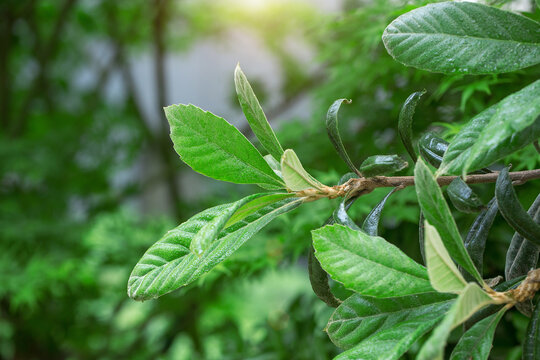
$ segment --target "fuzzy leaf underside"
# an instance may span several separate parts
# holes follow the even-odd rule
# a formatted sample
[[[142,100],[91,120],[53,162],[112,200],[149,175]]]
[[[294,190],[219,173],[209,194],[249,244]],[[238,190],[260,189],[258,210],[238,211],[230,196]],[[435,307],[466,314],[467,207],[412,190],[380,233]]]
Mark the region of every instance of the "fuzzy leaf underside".
[[[455,73],[474,74],[488,74],[508,72],[534,65],[540,62],[540,26],[537,22],[517,14],[481,4],[468,2],[443,2],[425,6],[403,14],[386,27],[382,37],[385,46],[390,55],[403,64],[425,70],[449,74]]]
[[[483,281],[475,266],[465,248],[463,241],[451,212],[445,200],[441,190],[435,178],[423,160],[419,159],[416,164],[414,172],[417,196],[424,216],[428,221],[432,225],[436,228],[443,242],[445,247],[452,258],[468,272],[473,275],[481,284]]]
[[[445,346],[449,335],[452,329],[465,321],[476,312],[482,308],[494,302],[479,286],[474,283],[469,283],[464,290],[458,297],[440,324],[435,329],[431,335],[422,347],[418,355],[418,360],[442,360]]]
[[[174,148],[184,162],[198,172],[214,179],[241,184],[257,184],[269,189],[284,189],[283,181],[277,176],[254,146],[232,125],[222,118],[192,105],[181,105],[170,105],[164,109],[171,128],[171,138]]]
[[[455,265],[447,251],[436,229],[426,221],[424,229],[425,237],[425,253],[428,273],[431,284],[435,290],[442,292],[460,293],[466,286],[466,282]]]
[[[503,308],[496,313],[478,322],[463,334],[451,355],[450,360],[487,360],[491,349],[495,330],[498,324],[507,309]]]
[[[304,168],[295,152],[291,149],[287,149],[281,157],[281,169],[283,178],[288,189],[295,191],[299,191],[311,188],[321,189],[325,186],[310,175]]]
[[[360,231],[356,231],[337,224],[328,226],[312,231],[313,242],[316,256],[324,270],[328,272],[333,279],[340,282],[349,288],[363,295],[372,296],[380,298],[428,292],[433,290],[429,282],[427,272],[425,268],[412,260],[399,249],[382,238],[370,236]]]
[[[518,91],[508,96],[496,104],[488,108],[477,115],[466,124],[453,139],[444,155],[438,174],[446,173],[450,174],[463,175],[470,171],[481,169],[537,140],[540,136],[540,79]]]
[[[149,248],[132,271],[128,283],[128,295],[132,298],[138,300],[145,300],[155,298],[175,290],[192,282],[228,257],[263,227],[276,217],[295,208],[301,204],[302,200],[295,198],[287,198],[268,205],[245,217],[221,231],[216,239],[209,244],[202,254],[195,254],[190,251],[190,243],[194,236],[208,223],[232,207],[237,209],[253,200],[257,199],[262,194],[256,194],[230,204],[220,205],[206,210],[194,216],[168,233],[161,239]]]
[[[345,300],[334,312],[327,325],[326,330],[333,343],[340,348],[347,349],[355,347],[375,334],[403,322],[421,322],[427,316],[435,315],[435,318],[441,317],[448,309],[455,299],[454,295],[431,292],[427,293],[382,299],[354,294]],[[403,336],[397,336],[396,340],[401,338]]]

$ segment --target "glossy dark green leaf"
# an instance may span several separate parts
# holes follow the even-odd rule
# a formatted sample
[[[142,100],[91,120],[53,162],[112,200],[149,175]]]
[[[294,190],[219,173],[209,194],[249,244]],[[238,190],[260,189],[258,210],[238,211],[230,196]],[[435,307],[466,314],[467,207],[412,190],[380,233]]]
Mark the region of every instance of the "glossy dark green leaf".
[[[356,231],[344,226],[336,224],[312,231],[315,254],[322,266],[334,280],[340,282],[350,289],[364,295],[378,297],[389,297],[433,291],[429,281],[426,269],[412,260],[399,249],[382,238],[370,236],[360,231]]]
[[[449,185],[447,189],[447,193],[450,200],[456,209],[462,212],[467,213],[476,213],[480,211],[486,207],[484,205],[479,198],[472,190],[462,179],[458,177],[452,181]]]
[[[496,313],[482,320],[477,323],[463,334],[451,355],[450,360],[487,360],[490,352],[496,327],[507,309],[503,308]]]
[[[424,160],[436,168],[440,166],[445,152],[448,148],[449,143],[443,139],[438,137],[432,132],[427,132],[419,139],[418,144],[420,154]]]
[[[394,188],[372,209],[365,219],[362,225],[362,229],[368,234],[372,236],[377,236],[378,232],[378,226],[381,216],[383,210],[387,200],[394,193],[400,189],[398,188]]]
[[[481,112],[465,125],[453,139],[443,157],[443,161],[437,174],[445,173],[463,175],[470,171],[481,169],[537,140],[540,136],[540,81],[537,81],[508,96],[496,104]]]
[[[255,148],[237,129],[222,118],[192,105],[172,105],[165,108],[165,113],[170,125],[171,131],[170,135],[176,151],[184,162],[201,174],[220,180],[243,184],[258,184],[266,188],[273,189],[285,188],[283,182],[274,172]]]
[[[415,186],[419,202],[424,216],[437,230],[446,248],[453,259],[481,283],[484,281],[476,269],[466,249],[452,214],[445,200],[441,190],[435,178],[421,157],[416,164],[415,169]]]
[[[339,347],[350,350],[341,354],[337,359],[399,359],[410,347],[414,342],[437,323],[455,300],[455,296],[433,292],[392,298],[380,299],[354,294],[346,300],[337,308],[329,321],[326,329],[331,340]]]
[[[261,107],[258,100],[251,87],[245,75],[238,64],[235,70],[234,78],[235,80],[235,86],[239,102],[246,118],[251,128],[263,147],[277,160],[279,160],[284,152]]]
[[[426,264],[425,249],[425,222],[424,224],[425,219],[421,210],[420,209],[419,220],[419,244],[421,256],[424,264]]]
[[[499,208],[501,213],[510,226],[526,239],[540,246],[540,224],[536,223],[531,216],[523,208],[518,199],[510,178],[508,168],[504,168],[500,173],[497,179],[495,192]]]
[[[491,74],[508,72],[534,65],[540,62],[540,26],[537,22],[517,14],[481,4],[468,2],[443,2],[425,6],[408,12],[394,20],[385,30],[382,37],[385,46],[390,55],[403,64],[425,70],[450,74],[454,73],[475,74]]]
[[[392,174],[405,168],[409,165],[407,162],[397,155],[376,155],[369,157],[363,161],[360,167],[360,171],[364,177],[369,177]]]
[[[467,234],[464,245],[480,275],[483,275],[483,262],[484,252],[488,235],[494,220],[494,219],[498,212],[498,207],[495,197],[488,204],[486,208],[476,217]],[[460,268],[461,271],[467,281],[473,281],[473,278],[465,271]]]
[[[412,137],[413,139],[412,128],[413,118],[415,111],[417,105],[421,97],[425,94],[426,90],[414,92],[407,98],[402,107],[400,111],[398,125],[398,131],[403,144],[414,162],[416,162],[417,157],[416,153],[412,144]]]
[[[524,238],[522,235],[516,232],[512,239],[506,255],[505,274],[506,280],[510,280],[527,274],[529,270],[536,267],[538,262],[540,247]],[[540,224],[540,193],[528,210],[528,215],[532,217],[536,224]]]
[[[353,163],[350,158],[344,146],[339,133],[338,118],[338,113],[340,108],[343,103],[350,104],[352,100],[344,99],[338,99],[331,105],[327,113],[326,122],[326,129],[329,137],[336,150],[342,159],[348,166],[351,171],[358,173],[358,171]]]
[[[205,226],[224,214],[234,216],[234,209],[238,210],[243,206],[265,194],[258,194],[249,196],[234,203],[221,205],[208,209],[194,216],[166,234],[159,241],[152,245],[139,261],[131,273],[128,283],[128,295],[137,300],[145,300],[155,298],[175,290],[192,282],[228,257],[263,227],[276,217],[297,207],[302,203],[302,199],[288,198],[273,203],[266,206],[219,231],[217,237],[211,241],[201,254],[196,254],[190,250],[190,244],[192,240],[201,230],[205,231]],[[210,234],[215,234],[211,230]]]
[[[540,360],[540,297],[539,300],[536,302],[535,309],[531,318],[528,325],[526,334],[523,345],[523,360]]]

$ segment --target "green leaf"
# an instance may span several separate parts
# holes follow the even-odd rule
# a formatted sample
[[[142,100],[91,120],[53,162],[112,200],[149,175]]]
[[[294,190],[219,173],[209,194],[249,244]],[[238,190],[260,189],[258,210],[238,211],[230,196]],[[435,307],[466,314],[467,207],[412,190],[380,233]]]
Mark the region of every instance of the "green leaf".
[[[303,167],[295,152],[291,149],[287,149],[284,153],[281,159],[281,166],[283,178],[288,189],[292,191],[299,191],[311,188],[322,190],[325,186],[309,174]]]
[[[277,176],[281,178],[282,179],[281,165],[272,155],[268,154],[263,157],[264,159]]]
[[[137,300],[145,300],[155,298],[175,290],[192,282],[210,270],[229,256],[263,227],[276,217],[297,207],[302,203],[302,199],[292,198],[287,198],[268,205],[221,230],[215,240],[211,242],[201,255],[197,255],[190,251],[190,243],[205,226],[217,217],[221,217],[224,212],[231,213],[233,208],[237,210],[251,201],[256,200],[263,194],[249,196],[236,202],[217,206],[206,210],[194,216],[166,234],[161,239],[148,249],[133,270],[128,281],[128,295]]]
[[[480,275],[483,275],[483,260],[486,243],[487,238],[495,217],[498,212],[498,207],[495,197],[488,204],[485,210],[484,210],[476,217],[467,234],[464,245]],[[474,279],[467,273],[463,271],[462,272],[466,280],[471,281]]]
[[[536,268],[538,261],[540,248],[537,245],[526,239],[520,234],[516,232],[512,239],[506,255],[505,274],[505,279],[510,280],[527,274],[530,269]],[[528,215],[532,217],[536,224],[540,224],[540,193],[528,210]]]
[[[540,62],[540,44],[539,40],[540,26],[537,22],[517,14],[481,4],[468,2],[444,2],[425,6],[406,13],[397,18],[385,29],[382,38],[388,53],[399,62],[420,69],[448,74],[456,73],[473,74],[492,74],[508,72],[534,65]]]
[[[165,113],[171,128],[171,137],[176,151],[184,162],[201,174],[220,180],[243,184],[258,184],[269,189],[279,189],[284,187],[282,180],[273,172],[261,155],[255,148],[236,128],[220,117],[192,105],[182,105],[172,105],[165,108]]]
[[[442,360],[445,345],[448,337],[452,329],[459,325],[466,320],[477,311],[493,302],[490,296],[485,292],[475,283],[468,283],[465,289],[458,297],[456,301],[452,306],[441,323],[436,327],[432,334],[424,344],[419,352],[417,360]]]
[[[405,168],[409,165],[407,162],[397,155],[374,155],[376,156],[371,156],[364,160],[361,165],[359,170],[364,177],[369,177],[392,174]]]
[[[322,266],[330,275],[333,279],[342,283],[348,288],[364,295],[379,297],[388,297],[420,293],[432,291],[426,269],[412,260],[399,249],[382,238],[370,236],[362,232],[353,230],[341,225],[330,225],[312,231],[313,242],[316,256]]]
[[[448,148],[448,142],[443,139],[438,137],[432,132],[427,132],[418,140],[419,152],[423,159],[436,168],[440,166],[445,152]]]
[[[398,125],[398,131],[403,144],[414,162],[416,162],[417,157],[416,153],[412,144],[412,136],[413,138],[412,129],[413,118],[415,111],[416,107],[420,99],[426,92],[426,90],[414,92],[407,98],[402,107],[400,111]]]
[[[431,284],[434,289],[440,292],[446,292],[459,293],[465,288],[467,283],[458,270],[447,251],[436,229],[425,220],[424,233],[425,231],[425,251],[428,273]]]
[[[425,247],[425,228],[424,230],[425,219],[421,210],[420,209],[419,220],[419,246],[422,259],[424,264],[426,264]]]
[[[462,179],[458,177],[452,181],[449,185],[447,189],[447,193],[451,201],[455,208],[462,212],[467,213],[475,213],[480,211],[485,207],[479,198],[472,190]]]
[[[391,190],[370,212],[365,219],[362,225],[362,229],[369,235],[373,236],[377,236],[378,232],[378,226],[382,212],[386,203],[386,202],[391,195],[401,188],[397,187]]]
[[[494,335],[497,325],[508,308],[503,308],[498,312],[480,321],[463,334],[463,335],[454,349],[450,358],[452,360],[487,360],[491,349]]]
[[[346,226],[354,230],[361,230],[361,228],[355,223],[353,219],[351,219],[347,212],[346,203],[347,199],[343,199],[335,210],[333,214],[333,217],[334,223]]]
[[[448,309],[455,299],[454,295],[431,292],[427,293],[382,299],[354,294],[348,298],[335,310],[328,323],[326,330],[333,343],[340,348],[349,349],[357,346],[364,341],[370,342],[370,337],[382,331],[404,322],[420,324],[422,322],[441,318]],[[398,344],[402,336],[395,335],[395,340]]]
[[[507,223],[526,239],[540,246],[540,224],[536,223],[531,216],[523,208],[516,194],[510,178],[508,168],[504,168],[499,174],[496,184],[495,193],[500,211]]]
[[[480,169],[524,147],[540,137],[540,83],[540,79],[519,91],[508,96],[499,102],[480,113],[467,123],[453,139],[444,155],[438,174],[448,173],[453,174],[464,174],[469,171]]]
[[[235,86],[239,101],[245,116],[251,128],[263,147],[276,159],[280,159],[284,151],[283,150],[262,109],[257,98],[252,89],[245,75],[238,64],[235,70],[234,79],[235,77]]]
[[[528,325],[526,334],[523,345],[523,360],[536,360],[540,359],[540,297],[536,304],[535,309],[531,318]]]
[[[267,206],[282,200],[296,196],[290,193],[275,193],[273,194],[269,194],[258,197],[250,201],[239,207],[229,219],[225,225],[226,228],[242,220],[248,216],[254,213]]]
[[[327,113],[326,122],[326,129],[329,137],[336,150],[342,159],[348,166],[351,171],[358,173],[358,171],[351,160],[343,144],[339,133],[338,118],[338,113],[340,108],[343,103],[349,104],[353,101],[345,99],[338,99],[331,105]]]
[[[441,190],[435,178],[423,160],[419,159],[415,167],[415,185],[418,199],[424,216],[437,230],[444,243],[445,247],[452,258],[482,284],[483,280],[474,265],[465,248],[460,234],[451,212],[445,200]]]

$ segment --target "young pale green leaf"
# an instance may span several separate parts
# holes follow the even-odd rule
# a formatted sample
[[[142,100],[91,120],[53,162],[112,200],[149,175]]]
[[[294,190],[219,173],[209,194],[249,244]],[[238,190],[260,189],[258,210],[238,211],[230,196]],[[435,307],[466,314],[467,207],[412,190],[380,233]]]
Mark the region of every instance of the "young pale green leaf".
[[[526,239],[539,246],[540,246],[540,224],[535,222],[531,216],[524,210],[517,197],[510,178],[508,168],[504,168],[499,174],[496,184],[495,193],[500,211],[503,216],[510,226]]]
[[[396,360],[401,359],[403,355],[412,345],[437,324],[443,316],[442,313],[427,314],[422,318],[407,319],[377,333],[365,340],[355,347],[344,352],[335,357],[334,360],[377,360],[381,359],[390,360]]]
[[[451,201],[455,208],[462,212],[467,213],[475,213],[480,211],[485,207],[479,198],[472,190],[462,179],[458,177],[451,182],[447,188],[447,193]]]
[[[483,260],[486,243],[487,238],[495,217],[498,212],[498,207],[495,197],[488,204],[485,210],[482,211],[476,218],[471,226],[464,242],[465,247],[471,258],[476,268],[481,276],[483,273]],[[473,279],[466,271],[461,271],[467,281],[473,281]]]
[[[362,229],[369,235],[373,236],[377,236],[378,232],[378,226],[381,216],[383,210],[387,200],[394,193],[401,188],[397,187],[391,190],[370,212],[365,219],[362,225]]]
[[[417,360],[442,360],[445,345],[451,330],[465,321],[477,311],[486,306],[494,302],[489,295],[485,292],[475,283],[468,283],[465,289],[459,296],[448,312],[443,320],[435,329],[432,334],[424,344],[419,352]]]
[[[476,279],[481,283],[484,281],[475,267],[464,246],[463,241],[459,232],[456,224],[439,186],[433,175],[423,160],[419,159],[415,167],[415,185],[418,199],[424,216],[437,230],[450,256]]]
[[[431,284],[434,289],[440,292],[445,292],[460,293],[465,287],[467,283],[458,270],[447,251],[436,229],[425,220],[424,230],[425,236],[425,251],[428,273]]]
[[[334,312],[327,325],[326,330],[330,338],[335,345],[344,349],[350,349],[369,339],[373,335],[393,327],[398,324],[405,322],[414,323],[421,323],[434,315],[433,319],[440,318],[449,308],[455,299],[455,295],[431,292],[427,293],[380,299],[354,294],[345,300]],[[396,334],[394,341],[399,342],[402,337]]]
[[[390,297],[400,295],[414,294],[432,291],[426,269],[415,262],[396,247],[380,237],[372,237],[362,232],[353,230],[341,225],[336,224],[312,231],[313,242],[316,256],[324,270],[328,272],[333,279],[342,283],[347,287],[363,295],[378,297]]]
[[[508,72],[534,65],[540,62],[540,24],[528,18],[517,14],[481,4],[468,2],[443,2],[425,6],[406,13],[397,18],[385,29],[382,38],[388,53],[396,60],[406,65],[429,71],[450,74],[454,73],[475,74],[491,74]]]
[[[496,313],[480,321],[463,334],[451,355],[450,360],[487,360],[490,352],[496,327],[507,309],[506,307],[505,307]]]
[[[245,75],[238,64],[235,70],[234,79],[239,102],[246,118],[251,128],[263,147],[276,159],[280,159],[284,151],[283,150],[262,109],[257,98],[252,89]]]
[[[432,132],[427,132],[420,138],[418,142],[419,152],[423,159],[436,168],[440,166],[444,154],[448,148],[449,143],[443,139],[438,137]]]
[[[350,104],[352,100],[342,99],[338,99],[331,105],[327,113],[326,122],[326,129],[329,137],[337,152],[345,163],[346,163],[351,171],[358,173],[358,171],[353,163],[350,158],[343,144],[339,133],[338,118],[338,113],[340,108],[343,103]]]
[[[413,118],[415,111],[416,107],[421,97],[425,94],[426,90],[414,92],[407,98],[402,107],[400,111],[398,123],[398,131],[403,144],[414,162],[416,161],[417,157],[416,153],[412,144],[412,136],[413,138],[412,129]]]
[[[523,345],[523,360],[536,360],[540,359],[540,298],[536,304],[535,309],[531,318],[528,325],[526,334],[525,339]]]
[[[299,191],[311,188],[322,190],[325,186],[310,175],[303,167],[295,152],[291,149],[287,149],[284,153],[281,159],[281,171],[287,188],[293,191]]]
[[[302,200],[294,198],[287,198],[268,205],[222,230],[214,241],[199,256],[190,251],[190,244],[193,239],[206,224],[233,208],[237,209],[262,195],[256,194],[245,198],[234,203],[216,206],[199,213],[169,232],[161,239],[148,249],[132,271],[128,283],[128,295],[136,300],[145,300],[155,298],[175,290],[192,282],[228,257],[263,227],[276,217],[295,208],[301,204]]]
[[[537,81],[509,96],[475,116],[468,124],[464,126],[451,142],[443,157],[443,161],[437,173],[465,174],[469,171],[480,169],[524,147],[540,137],[540,84],[540,80]]]
[[[536,267],[538,262],[540,247],[524,238],[522,235],[516,232],[512,239],[506,255],[505,274],[506,280],[510,280],[527,274],[529,270]],[[535,223],[540,224],[540,194],[539,194],[527,212],[533,219]]]
[[[243,184],[258,184],[266,188],[275,189],[285,188],[283,182],[271,169],[261,155],[255,148],[237,129],[222,118],[192,105],[182,105],[170,105],[164,109],[171,128],[171,137],[176,151],[184,162],[201,174],[220,180]]]
[[[407,167],[408,163],[397,155],[374,155],[376,156],[371,156],[364,160],[361,165],[359,170],[364,177],[370,177],[382,175],[388,175],[394,173],[403,169]]]

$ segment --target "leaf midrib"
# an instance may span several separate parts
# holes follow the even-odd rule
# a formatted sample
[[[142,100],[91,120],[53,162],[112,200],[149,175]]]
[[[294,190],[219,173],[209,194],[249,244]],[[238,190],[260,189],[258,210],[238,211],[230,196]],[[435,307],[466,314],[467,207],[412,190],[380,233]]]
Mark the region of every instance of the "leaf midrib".
[[[501,39],[487,38],[475,36],[463,35],[459,35],[443,33],[436,33],[414,32],[405,32],[391,33],[387,32],[383,37],[405,35],[409,35],[409,36],[413,35],[430,36],[443,36],[454,37],[462,39],[474,39],[487,41],[506,42],[519,43],[517,44],[535,45],[540,46],[540,42],[519,41],[515,40]]]

